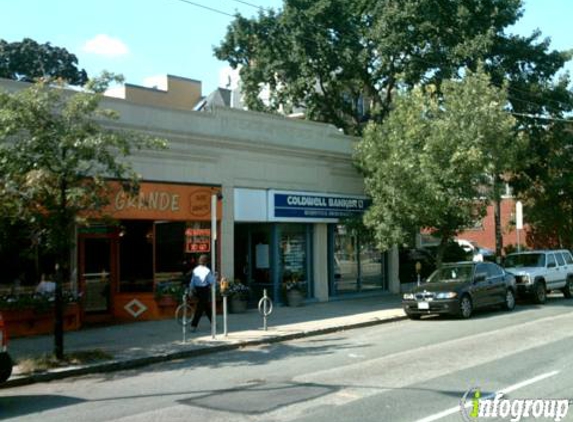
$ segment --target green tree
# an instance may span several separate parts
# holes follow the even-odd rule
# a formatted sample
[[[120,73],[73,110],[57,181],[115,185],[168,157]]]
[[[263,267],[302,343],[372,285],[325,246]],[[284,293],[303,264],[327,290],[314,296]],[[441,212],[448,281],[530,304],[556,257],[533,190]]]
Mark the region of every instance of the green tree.
[[[83,85],[87,82],[88,78],[86,71],[77,67],[78,61],[76,56],[70,53],[64,48],[52,46],[50,43],[40,44],[30,38],[26,38],[19,42],[8,43],[4,40],[0,39],[0,77],[20,81],[33,82],[41,78],[61,78],[71,85]]]
[[[443,253],[448,241],[460,231],[469,226],[485,214],[486,207],[493,195],[493,180],[513,165],[514,150],[519,146],[512,131],[516,121],[504,108],[508,102],[505,91],[491,86],[489,78],[481,71],[474,73],[468,71],[462,80],[444,82],[441,96],[429,86],[397,95],[395,106],[383,124],[370,123],[356,153],[357,162],[364,173],[367,192],[374,202],[365,215],[365,223],[374,230],[378,246],[385,249],[394,244],[402,244],[411,233],[422,228],[428,230],[440,239],[437,255],[437,265],[441,264]]]
[[[526,37],[508,34],[507,29],[518,21],[523,12],[521,0],[466,0],[458,2],[439,0],[286,0],[280,13],[272,10],[259,13],[258,17],[250,19],[238,15],[229,27],[225,38],[215,50],[215,55],[240,71],[246,104],[249,108],[263,111],[291,110],[301,106],[309,119],[332,123],[349,134],[360,135],[367,121],[382,123],[390,111],[397,92],[419,86],[434,86],[440,92],[442,80],[461,76],[464,67],[477,71],[478,63],[483,63],[495,86],[507,86],[509,109],[515,113],[516,125],[529,139],[534,153],[542,142],[548,125],[532,116],[564,117],[573,110],[573,105],[568,76],[555,82],[555,76],[571,58],[571,52],[550,51],[550,39],[542,39],[539,30]],[[499,204],[496,200],[495,212],[497,253],[502,250],[502,243]],[[536,178],[536,164],[527,168],[515,169],[514,174],[524,171],[526,178]],[[259,98],[263,89],[269,90],[269,102],[265,103]],[[503,181],[496,179],[497,194]]]
[[[59,360],[63,357],[63,333],[62,284],[69,271],[75,224],[88,215],[96,215],[106,203],[107,179],[112,178],[124,181],[124,188],[134,192],[138,187],[138,177],[128,159],[134,149],[161,147],[164,141],[149,138],[141,134],[108,129],[101,125],[106,121],[118,119],[117,112],[101,108],[102,92],[116,76],[105,74],[101,78],[90,81],[82,92],[71,92],[63,89],[62,85],[50,84],[46,81],[37,83],[29,88],[14,93],[0,92],[0,205],[3,215],[15,222],[23,221],[38,233],[43,233],[48,247],[53,251],[56,257],[55,336],[54,353]]]
[[[248,108],[262,110],[277,110],[281,107],[304,107],[308,118],[332,123],[352,134],[360,134],[366,119],[381,122],[388,113],[397,90],[423,84],[439,85],[441,80],[456,76],[462,67],[476,65],[479,58],[487,57],[495,41],[503,40],[503,29],[515,23],[521,14],[519,0],[499,0],[454,2],[435,0],[285,0],[283,9],[278,13],[272,10],[259,13],[257,18],[247,19],[239,15],[231,24],[224,40],[215,50],[215,55],[235,68],[241,67],[242,86]],[[266,107],[259,97],[261,89],[269,88],[270,104]]]
[[[524,202],[524,219],[528,226],[528,243],[534,247],[544,248],[549,247],[569,248],[573,247],[573,153],[573,120],[549,120],[537,138],[538,142],[529,145],[528,154],[522,157],[523,171],[514,177],[514,184]]]

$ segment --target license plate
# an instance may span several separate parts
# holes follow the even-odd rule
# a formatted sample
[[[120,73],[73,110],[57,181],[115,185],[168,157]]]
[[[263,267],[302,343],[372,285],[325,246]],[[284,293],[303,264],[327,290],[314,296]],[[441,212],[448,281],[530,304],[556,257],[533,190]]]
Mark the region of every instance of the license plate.
[[[418,302],[418,309],[427,310],[429,309],[429,303],[427,302]]]

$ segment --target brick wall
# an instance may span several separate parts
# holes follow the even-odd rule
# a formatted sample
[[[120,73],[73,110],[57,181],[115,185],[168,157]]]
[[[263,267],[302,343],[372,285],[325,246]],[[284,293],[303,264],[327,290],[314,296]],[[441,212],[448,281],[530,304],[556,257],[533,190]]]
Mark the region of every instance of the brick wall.
[[[494,213],[493,204],[487,208],[487,214],[482,221],[481,227],[474,229],[467,230],[459,234],[456,238],[475,241],[479,246],[495,250],[495,230]],[[513,245],[517,245],[517,235],[514,224],[515,214],[515,202],[512,198],[502,199],[501,208],[501,223],[503,239],[503,246]],[[519,235],[521,246],[525,246],[525,230],[521,230]]]

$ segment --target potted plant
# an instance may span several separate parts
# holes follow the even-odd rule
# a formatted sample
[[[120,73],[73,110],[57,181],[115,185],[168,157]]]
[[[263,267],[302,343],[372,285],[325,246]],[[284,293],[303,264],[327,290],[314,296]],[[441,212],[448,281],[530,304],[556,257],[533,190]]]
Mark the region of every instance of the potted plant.
[[[249,297],[250,289],[247,285],[243,284],[240,280],[233,280],[228,283],[226,293],[230,300],[230,304],[231,312],[236,313],[241,313],[246,311]]]
[[[181,302],[182,298],[185,288],[180,281],[169,281],[165,282],[161,282],[156,285],[155,296],[156,302],[159,307],[164,307],[177,306]]]
[[[283,288],[285,293],[286,301],[287,305],[295,307],[303,305],[306,294],[306,282],[300,280],[300,276],[294,272],[287,281],[283,282]]]

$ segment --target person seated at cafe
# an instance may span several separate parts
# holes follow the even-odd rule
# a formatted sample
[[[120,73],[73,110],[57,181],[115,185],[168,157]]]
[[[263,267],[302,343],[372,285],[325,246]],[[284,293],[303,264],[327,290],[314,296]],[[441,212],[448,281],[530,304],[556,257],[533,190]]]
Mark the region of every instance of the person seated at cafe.
[[[37,286],[35,290],[36,294],[48,295],[52,295],[55,293],[56,283],[52,281],[48,280],[46,280],[46,278],[44,274],[42,274],[41,280],[39,284]]]

